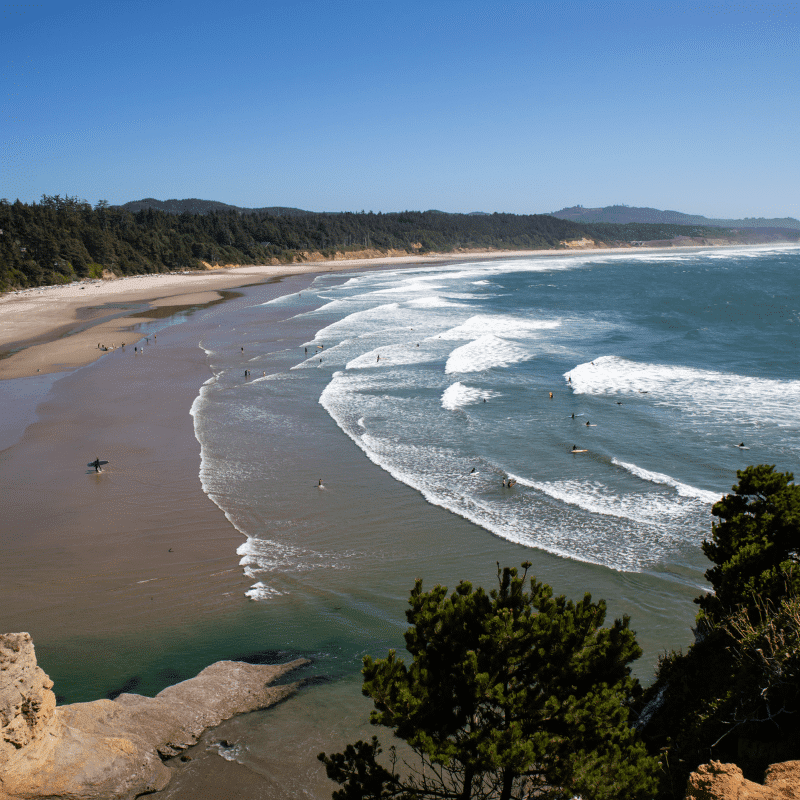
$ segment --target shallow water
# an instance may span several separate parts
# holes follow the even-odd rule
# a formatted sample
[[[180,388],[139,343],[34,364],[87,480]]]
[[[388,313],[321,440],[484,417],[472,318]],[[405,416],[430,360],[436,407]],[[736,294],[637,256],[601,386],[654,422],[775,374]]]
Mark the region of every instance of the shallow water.
[[[795,471],[800,461],[798,346],[800,318],[799,248],[750,248],[480,261],[319,277],[248,288],[238,299],[184,317],[181,346],[202,346],[211,374],[192,407],[203,488],[242,536],[231,571],[215,578],[193,616],[185,608],[179,628],[168,618],[137,635],[134,631],[40,649],[68,700],[93,699],[136,676],[136,691],[150,694],[220,658],[259,657],[271,662],[303,655],[315,660],[307,673],[333,679],[278,708],[236,722],[236,747],[213,757],[259,774],[315,775],[289,796],[327,796],[316,764],[308,765],[306,755],[365,734],[358,675],[361,656],[402,647],[406,598],[416,577],[453,586],[463,577],[488,587],[495,579],[497,566],[533,561],[532,573],[563,594],[607,599],[610,617],[629,614],[645,653],[635,670],[647,682],[659,652],[687,645],[707,563],[698,546],[710,530],[712,503],[735,483],[735,470],[755,462]],[[191,797],[203,780],[187,770],[171,797]],[[107,663],[87,666],[85,653],[93,647],[116,655]]]

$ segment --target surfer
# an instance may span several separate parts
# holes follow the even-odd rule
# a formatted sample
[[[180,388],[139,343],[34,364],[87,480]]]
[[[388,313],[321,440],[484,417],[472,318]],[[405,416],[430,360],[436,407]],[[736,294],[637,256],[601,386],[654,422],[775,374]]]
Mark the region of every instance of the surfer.
[[[587,427],[590,426],[590,421],[586,420],[588,421],[585,423]]]
[[[512,488],[515,484],[516,482],[517,481],[513,479],[509,479],[508,484],[507,483],[508,488]]]
[[[549,398],[552,399],[553,399],[553,393],[551,390],[549,393]]]
[[[321,478],[318,481],[318,488],[323,488],[323,482]]]
[[[96,473],[102,473],[101,466],[106,464],[109,462],[106,460],[100,460],[97,456],[94,461],[89,463],[88,466],[93,467]]]
[[[474,467],[473,467],[470,472],[470,474],[472,474],[476,472],[476,468]]]
[[[575,414],[573,412],[571,415],[572,420],[573,419],[575,418]]]

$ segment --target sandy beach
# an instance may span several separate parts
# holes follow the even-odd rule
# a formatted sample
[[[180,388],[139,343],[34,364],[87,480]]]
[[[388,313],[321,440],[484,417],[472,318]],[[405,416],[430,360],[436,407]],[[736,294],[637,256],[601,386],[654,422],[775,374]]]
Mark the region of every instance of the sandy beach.
[[[284,267],[245,267],[201,273],[145,276],[28,290],[0,297],[0,353],[11,353],[0,361],[0,404],[33,407],[10,445],[0,444],[0,473],[4,502],[0,536],[0,625],[4,631],[30,631],[42,667],[52,676],[66,703],[100,698],[120,689],[150,694],[205,667],[197,641],[207,642],[214,660],[251,654],[262,649],[264,616],[243,594],[254,581],[243,573],[236,550],[244,538],[203,491],[200,481],[200,450],[189,409],[211,372],[194,323],[161,327],[163,317],[209,306],[216,324],[241,301],[233,290],[255,284],[269,298],[300,291],[319,273],[523,256],[576,255],[568,251],[501,252],[295,264]],[[257,777],[198,746],[193,764],[176,767],[181,773],[167,795],[173,799],[213,797],[223,784],[230,797],[329,796],[330,789],[313,756],[353,738],[346,724],[320,744],[314,722],[328,690],[314,689],[270,717],[305,715],[298,728],[310,774],[290,779],[298,783],[296,793],[285,793],[286,777]],[[387,514],[404,502],[402,519],[420,530],[435,530],[442,522],[469,528],[469,524],[419,501],[414,492],[373,467],[355,450],[351,455],[335,454],[357,485],[362,468],[380,496],[398,495],[386,503]],[[481,535],[476,559],[493,565],[494,553],[515,550]],[[26,401],[22,387],[52,373],[53,388]],[[152,677],[137,684],[129,663],[145,662]],[[110,461],[99,475],[87,464],[96,457]],[[390,529],[375,508],[374,530]],[[230,721],[228,732],[253,724]],[[275,660],[289,660],[295,653],[278,653]],[[380,547],[400,547],[391,538]],[[343,688],[343,706],[352,701]],[[322,462],[329,475],[335,465]]]
[[[575,251],[559,250],[515,251],[476,251],[462,253],[344,260],[297,263],[284,266],[247,266],[200,272],[141,275],[106,281],[92,280],[57,286],[41,287],[12,292],[0,297],[0,379],[13,378],[71,370],[89,363],[130,341],[132,328],[139,321],[132,316],[159,307],[166,313],[182,308],[206,304],[223,298],[218,292],[289,276],[364,269],[452,263],[468,259],[561,256],[574,255]],[[611,250],[591,250],[593,254],[619,251]]]

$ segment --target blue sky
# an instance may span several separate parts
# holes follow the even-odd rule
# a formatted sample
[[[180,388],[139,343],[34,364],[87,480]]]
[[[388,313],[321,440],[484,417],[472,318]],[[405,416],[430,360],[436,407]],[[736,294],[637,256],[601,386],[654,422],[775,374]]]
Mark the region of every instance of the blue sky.
[[[145,197],[212,199],[247,207],[279,205],[322,211],[428,209],[541,213],[576,204],[649,206],[717,217],[800,216],[800,3],[597,2],[313,1],[77,2],[0,4],[3,35],[0,107],[0,196],[32,203],[45,192],[120,203]]]

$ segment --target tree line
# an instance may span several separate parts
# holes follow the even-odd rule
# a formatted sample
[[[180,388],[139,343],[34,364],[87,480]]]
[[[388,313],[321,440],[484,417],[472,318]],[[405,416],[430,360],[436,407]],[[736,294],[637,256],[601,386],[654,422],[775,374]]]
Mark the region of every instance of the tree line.
[[[749,779],[759,782],[768,764],[800,757],[800,490],[791,475],[762,464],[737,472],[739,483],[712,508],[717,521],[702,548],[714,566],[705,573],[714,591],[698,597],[696,641],[687,651],[666,653],[659,662],[655,682],[644,692],[629,666],[642,654],[626,616],[604,628],[606,604],[587,595],[578,603],[553,594],[552,588],[527,575],[531,564],[498,570],[498,586],[487,592],[463,580],[450,595],[443,585],[425,591],[419,579],[409,596],[406,660],[392,650],[385,659],[364,658],[363,693],[373,700],[372,723],[392,730],[395,743],[385,753],[377,736],[348,745],[342,753],[319,754],[329,777],[339,785],[333,800],[624,800],[684,800],[689,773],[712,759],[737,763]]]
[[[219,208],[203,213],[172,213],[146,206],[134,211],[100,201],[94,206],[76,197],[43,195],[39,203],[0,201],[0,290],[65,283],[78,279],[99,278],[105,269],[117,276],[200,269],[219,264],[275,264],[306,260],[313,254],[328,258],[366,250],[418,254],[476,249],[525,250],[564,248],[563,242],[587,238],[613,244],[688,236],[720,237],[721,229],[692,226],[635,224],[625,225],[580,224],[546,215],[484,214],[452,214],[436,211],[408,211],[393,213],[318,213],[293,210],[290,215],[278,209],[246,211],[234,208]]]

